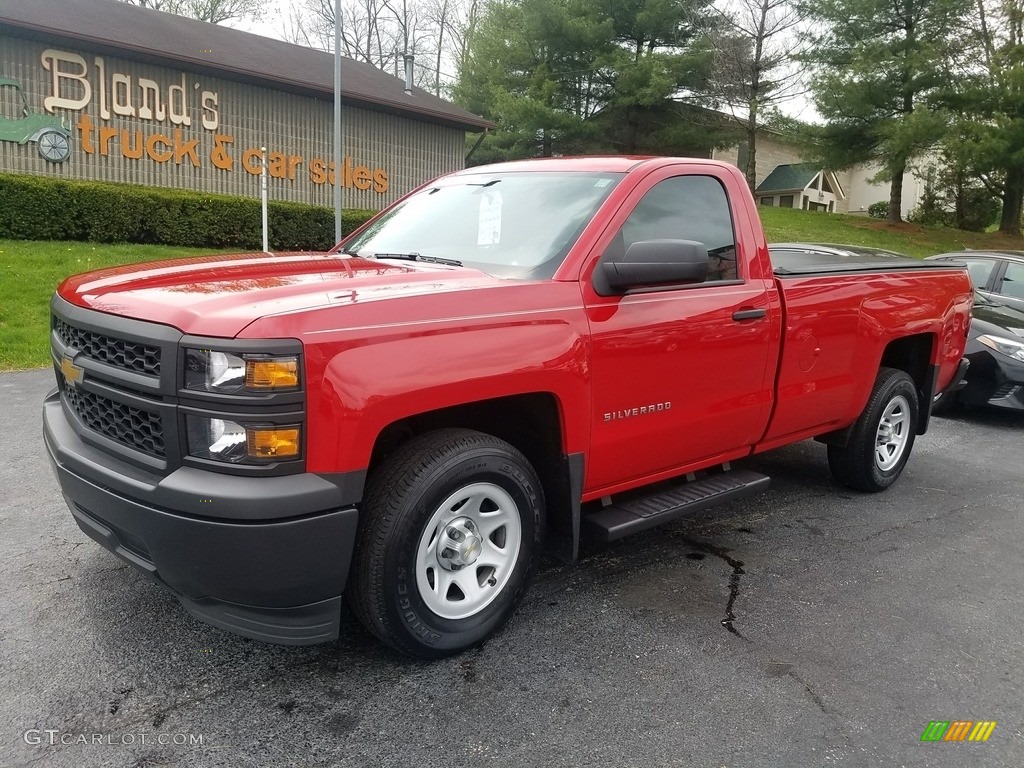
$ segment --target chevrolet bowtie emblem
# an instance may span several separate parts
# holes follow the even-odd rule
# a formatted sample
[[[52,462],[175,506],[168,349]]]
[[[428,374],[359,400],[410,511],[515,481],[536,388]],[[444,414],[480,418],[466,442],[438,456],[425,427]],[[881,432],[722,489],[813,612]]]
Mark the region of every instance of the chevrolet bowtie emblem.
[[[82,381],[83,375],[83,369],[76,366],[70,356],[66,355],[62,359],[60,365],[60,369],[67,383],[72,386],[76,386]]]

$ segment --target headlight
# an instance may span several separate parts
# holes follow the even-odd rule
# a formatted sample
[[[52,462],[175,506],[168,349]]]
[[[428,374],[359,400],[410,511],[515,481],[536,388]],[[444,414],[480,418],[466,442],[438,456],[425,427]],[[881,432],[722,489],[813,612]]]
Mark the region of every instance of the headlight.
[[[281,356],[272,356],[249,354],[239,354],[203,349],[185,349],[185,388],[222,394],[297,390],[300,385],[298,359],[297,355]]]
[[[297,425],[254,426],[241,424],[229,420],[188,415],[186,419],[188,450],[190,455],[199,458],[236,464],[241,463],[261,463],[299,458],[301,451],[301,428]]]
[[[1024,343],[1011,339],[1002,337],[987,335],[982,335],[978,337],[978,341],[991,349],[1016,360],[1024,362]]]

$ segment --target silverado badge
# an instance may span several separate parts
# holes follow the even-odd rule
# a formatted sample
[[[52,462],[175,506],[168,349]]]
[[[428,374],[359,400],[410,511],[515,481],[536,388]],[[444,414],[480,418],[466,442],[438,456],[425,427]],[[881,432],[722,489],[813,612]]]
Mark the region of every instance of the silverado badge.
[[[75,365],[71,356],[64,355],[60,364],[60,369],[68,385],[73,386],[77,386],[81,381],[83,377],[83,369]]]

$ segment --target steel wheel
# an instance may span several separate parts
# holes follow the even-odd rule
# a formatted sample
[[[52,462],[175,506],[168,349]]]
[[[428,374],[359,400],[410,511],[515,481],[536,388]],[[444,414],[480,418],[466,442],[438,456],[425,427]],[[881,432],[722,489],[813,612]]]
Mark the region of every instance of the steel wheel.
[[[910,407],[906,398],[902,396],[897,396],[890,400],[883,411],[876,434],[875,449],[875,460],[879,470],[888,471],[899,462],[905,449],[910,428]]]
[[[473,615],[491,603],[504,587],[512,573],[518,557],[522,536],[519,511],[510,494],[492,483],[474,483],[458,490],[445,499],[424,528],[417,547],[416,564],[416,581],[420,596],[431,611],[444,619],[462,619]]]
[[[828,460],[830,471],[836,481],[845,486],[864,492],[880,492],[891,486],[901,474],[911,454],[917,432],[919,417],[918,393],[914,380],[905,371],[884,367],[879,372],[865,408],[851,429],[846,444],[828,444]]]
[[[419,658],[440,658],[479,644],[496,632],[511,615],[535,571],[543,546],[545,516],[543,491],[537,474],[521,451],[494,436],[459,428],[444,428],[413,437],[392,454],[373,472],[362,507],[349,580],[344,597],[352,612],[369,631],[395,649]]]

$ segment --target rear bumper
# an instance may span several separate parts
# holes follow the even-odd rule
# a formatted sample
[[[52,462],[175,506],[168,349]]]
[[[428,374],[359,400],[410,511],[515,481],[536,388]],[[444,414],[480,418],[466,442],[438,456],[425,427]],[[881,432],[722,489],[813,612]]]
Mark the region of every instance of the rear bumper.
[[[342,595],[350,563],[358,515],[355,507],[332,508],[323,504],[334,486],[329,479],[313,474],[244,479],[244,484],[225,481],[224,475],[185,468],[162,478],[146,474],[83,442],[68,422],[56,393],[49,395],[44,406],[44,439],[60,485],[73,517],[85,533],[139,571],[170,589],[192,615],[207,623],[257,640],[286,644],[312,644],[338,638]],[[211,510],[230,510],[230,519],[183,514],[159,502],[184,495],[203,500]],[[250,510],[249,519],[238,519],[239,509]]]

